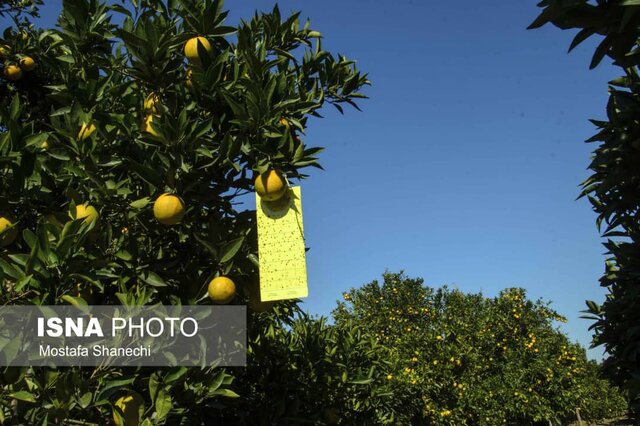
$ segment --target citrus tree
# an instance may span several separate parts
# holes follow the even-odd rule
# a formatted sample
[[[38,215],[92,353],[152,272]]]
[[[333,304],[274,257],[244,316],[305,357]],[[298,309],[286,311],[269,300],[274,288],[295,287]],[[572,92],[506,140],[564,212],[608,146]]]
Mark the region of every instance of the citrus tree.
[[[423,280],[410,278],[401,273],[384,273],[382,284],[376,281],[346,293],[333,314],[338,328],[362,327],[363,334],[387,348],[388,369],[386,390],[394,395],[390,410],[405,424],[461,425],[533,424],[539,422],[563,422],[575,419],[575,410],[580,409],[583,417],[594,419],[615,417],[624,413],[626,401],[620,391],[598,378],[598,368],[593,362],[587,361],[585,350],[571,341],[554,326],[554,321],[564,320],[545,303],[527,299],[525,290],[516,288],[506,289],[493,299],[479,294],[467,294],[444,287],[437,289],[424,286]]]
[[[387,349],[370,337],[356,324],[339,328],[329,324],[326,318],[313,319],[301,312],[292,317],[284,314],[280,306],[273,310],[285,324],[268,328],[267,332],[260,335],[250,351],[247,368],[238,370],[236,376],[237,392],[246,397],[241,400],[242,406],[237,410],[229,410],[223,415],[224,424],[272,425],[277,424],[333,424],[352,425],[397,424],[393,411],[394,397],[386,387],[385,372],[388,368]],[[256,317],[253,321],[265,321],[264,317]],[[252,327],[258,331],[262,327]]]
[[[250,305],[251,317],[250,348],[257,347],[283,323],[277,317],[294,315],[296,302],[284,302],[275,307],[259,301],[257,287],[257,250],[254,212],[239,208],[238,197],[253,191],[255,178],[272,171],[290,180],[305,179],[304,167],[318,167],[319,147],[308,147],[302,139],[309,120],[328,102],[339,109],[364,96],[357,91],[369,83],[350,60],[322,50],[320,33],[300,21],[298,14],[283,17],[277,7],[234,26],[226,26],[222,0],[135,0],[109,3],[97,0],[65,0],[55,28],[37,28],[32,22],[41,0],[0,1],[0,17],[4,27],[0,41],[0,247],[1,300],[3,304],[170,304],[233,303]],[[65,421],[126,424],[206,424],[241,405],[252,377],[241,372],[246,383],[239,384],[228,369],[71,368],[63,369],[5,368],[0,376],[0,420],[18,424],[55,424]]]
[[[538,4],[544,9],[529,28],[536,28],[550,23],[561,29],[578,29],[569,50],[592,36],[602,37],[591,62],[591,68],[595,67],[605,58],[609,57],[624,75],[608,83],[609,99],[606,109],[607,120],[591,120],[599,132],[586,142],[599,142],[589,167],[593,173],[582,185],[583,189],[581,196],[587,196],[597,215],[597,226],[607,240],[603,245],[608,249],[605,270],[599,284],[609,291],[603,303],[587,301],[589,318],[593,319],[594,345],[602,345],[609,356],[604,363],[606,373],[630,391],[630,408],[638,415],[640,410],[640,295],[638,288],[640,273],[640,120],[640,77],[638,71],[640,56],[638,45],[640,38],[640,2],[632,0],[590,2],[586,0],[567,1],[557,0],[544,0]]]

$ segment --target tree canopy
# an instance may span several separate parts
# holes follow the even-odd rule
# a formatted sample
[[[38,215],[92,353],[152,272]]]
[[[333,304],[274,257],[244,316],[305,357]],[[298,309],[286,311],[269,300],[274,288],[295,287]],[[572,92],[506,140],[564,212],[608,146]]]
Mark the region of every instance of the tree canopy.
[[[0,184],[0,271],[2,304],[67,304],[188,305],[208,303],[207,284],[215,277],[228,277],[238,289],[231,303],[249,305],[254,315],[275,315],[269,308],[294,312],[296,301],[282,302],[278,308],[260,302],[257,287],[257,249],[254,213],[238,203],[239,196],[252,192],[255,176],[276,169],[292,182],[306,178],[305,168],[320,167],[318,156],[322,149],[304,144],[305,131],[310,117],[320,117],[320,110],[329,103],[340,110],[365,96],[358,91],[370,83],[350,59],[322,50],[322,35],[296,14],[284,16],[277,7],[229,27],[222,0],[136,0],[117,2],[94,0],[65,0],[55,28],[39,28],[33,23],[41,1],[0,1],[0,17],[4,26],[0,40]],[[194,369],[46,369],[10,368],[3,370],[0,417],[13,423],[46,424],[72,419],[103,424],[113,416],[117,422],[128,415],[126,404],[145,405],[140,414],[145,423],[203,424],[220,415],[223,398],[236,397],[230,372],[222,368]],[[276,325],[277,320],[252,322],[256,341]]]
[[[587,301],[589,318],[593,319],[594,345],[602,345],[609,356],[605,361],[605,370],[609,376],[627,388],[631,394],[631,407],[636,413],[640,412],[640,297],[638,290],[640,272],[640,135],[640,77],[637,69],[640,64],[640,50],[637,45],[640,38],[640,3],[632,0],[590,2],[586,0],[567,1],[559,0],[544,0],[538,4],[543,10],[529,28],[536,28],[550,23],[561,29],[579,29],[570,46],[569,51],[591,36],[601,37],[589,67],[594,68],[606,58],[611,59],[624,75],[608,83],[609,100],[606,106],[607,120],[591,120],[599,131],[586,142],[598,143],[589,166],[593,174],[583,182],[581,196],[587,196],[597,216],[597,225],[606,241],[607,256],[604,273],[599,284],[608,290],[603,303]]]

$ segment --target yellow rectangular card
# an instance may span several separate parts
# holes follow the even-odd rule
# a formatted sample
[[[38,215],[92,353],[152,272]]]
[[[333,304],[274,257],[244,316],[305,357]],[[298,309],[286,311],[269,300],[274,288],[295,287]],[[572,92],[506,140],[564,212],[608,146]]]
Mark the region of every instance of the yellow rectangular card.
[[[256,193],[256,201],[260,287],[261,301],[268,301],[299,298],[308,296],[307,276],[301,198],[301,191],[299,186],[290,188],[282,199],[271,202],[263,201]]]

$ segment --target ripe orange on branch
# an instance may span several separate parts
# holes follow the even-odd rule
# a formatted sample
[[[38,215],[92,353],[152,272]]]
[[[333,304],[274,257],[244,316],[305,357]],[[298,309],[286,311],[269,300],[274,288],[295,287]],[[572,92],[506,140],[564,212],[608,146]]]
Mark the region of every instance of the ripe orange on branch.
[[[22,76],[23,75],[22,71],[19,66],[18,66],[14,64],[9,64],[5,66],[3,74],[4,74],[5,78],[11,81],[15,81],[19,80]]]
[[[280,124],[284,126],[287,129],[291,128],[290,127],[290,122],[284,117],[279,120]]]
[[[144,100],[144,110],[149,113],[154,114],[159,114],[161,104],[159,96],[155,92],[151,92]]]
[[[186,70],[185,77],[185,83],[188,89],[193,89],[193,85],[192,76],[193,72],[191,68],[189,68]]]
[[[11,220],[4,216],[0,216],[0,232],[7,231],[3,233],[0,237],[0,246],[4,247],[10,245],[16,238],[18,234],[18,230],[15,226],[9,229],[8,229],[13,223]]]
[[[25,71],[31,71],[35,69],[36,65],[36,63],[34,59],[28,56],[26,56],[21,59],[20,60],[19,65],[20,63],[20,68]]]
[[[236,287],[234,282],[227,277],[221,276],[215,278],[211,280],[208,286],[208,296],[214,303],[219,304],[226,304],[230,302],[235,296],[236,292]]]
[[[140,412],[144,407],[144,399],[137,392],[130,392],[130,393],[118,399],[115,404],[122,412],[122,420],[114,414],[114,423],[118,426],[138,426],[140,423]]]
[[[84,219],[85,224],[90,224],[94,222],[99,218],[99,214],[97,210],[91,205],[80,204],[76,206],[76,219]]]
[[[92,123],[87,124],[86,122],[83,122],[79,132],[78,135],[78,140],[83,141],[90,137],[95,131],[96,129],[95,125]]]
[[[143,128],[143,131],[150,134],[154,136],[159,136],[158,132],[155,130],[151,124],[152,123],[154,119],[154,115],[149,113],[146,117]]]
[[[154,216],[161,224],[168,225],[174,225],[179,223],[182,219],[186,210],[185,205],[181,198],[175,195],[164,193],[158,197],[154,203],[153,210]]]
[[[263,174],[260,174],[255,180],[255,190],[262,199],[266,201],[275,201],[281,198],[287,190],[287,183],[281,171],[271,170]]]
[[[199,36],[190,39],[185,43],[184,50],[185,55],[190,63],[200,66],[202,66],[202,61],[199,54],[199,46],[202,46],[209,56],[212,52],[212,48],[210,43],[205,37]]]

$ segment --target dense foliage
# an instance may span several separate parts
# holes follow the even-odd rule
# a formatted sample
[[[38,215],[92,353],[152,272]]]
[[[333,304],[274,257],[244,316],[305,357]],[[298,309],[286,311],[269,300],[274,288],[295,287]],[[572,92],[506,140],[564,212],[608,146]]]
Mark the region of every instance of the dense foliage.
[[[633,0],[599,0],[594,3],[587,0],[544,0],[538,5],[544,9],[529,28],[537,28],[549,22],[562,29],[580,29],[571,44],[570,50],[592,35],[603,36],[593,56],[591,69],[607,57],[623,72],[622,76],[609,83],[609,99],[606,109],[607,121],[591,120],[599,130],[588,142],[599,142],[589,167],[593,173],[583,184],[582,195],[588,197],[598,217],[596,222],[607,240],[604,244],[608,254],[605,271],[599,283],[609,291],[603,304],[588,301],[588,310],[593,320],[594,345],[603,345],[609,355],[605,362],[605,372],[630,391],[632,409],[640,414],[640,270],[640,79],[638,67],[640,63],[640,2]]]
[[[344,300],[334,312],[337,327],[344,330],[357,325],[366,337],[372,338],[388,350],[387,388],[394,394],[394,417],[399,424],[464,425],[531,424],[552,421],[565,423],[576,418],[575,410],[579,408],[584,419],[612,418],[624,413],[625,400],[619,391],[597,377],[598,368],[593,361],[587,361],[585,349],[572,342],[554,326],[554,321],[564,320],[544,302],[527,300],[524,290],[516,288],[506,289],[493,299],[479,294],[467,294],[444,287],[437,289],[424,286],[422,279],[412,279],[400,274],[385,273],[382,284],[376,281],[344,294]]]
[[[254,175],[270,168],[282,170],[290,180],[305,178],[300,169],[316,165],[320,148],[306,146],[302,138],[309,116],[316,116],[327,102],[339,108],[363,96],[357,91],[368,82],[351,61],[321,49],[321,35],[296,15],[282,17],[277,7],[232,27],[226,25],[221,0],[136,0],[117,2],[94,0],[65,0],[55,28],[37,28],[33,23],[39,1],[0,1],[3,30],[0,40],[0,198],[0,271],[2,304],[207,304],[207,283],[218,274],[233,278],[239,291],[233,303],[245,303],[268,318],[277,314],[256,299],[257,251],[253,211],[239,211],[237,197],[252,191]],[[143,397],[145,424],[208,424],[235,395],[232,375],[225,369],[43,369],[9,368],[0,374],[0,422],[44,424],[73,419],[103,424],[123,412],[113,403],[120,395],[135,391]],[[161,222],[154,217],[153,202],[164,192],[181,197],[187,210],[180,223],[170,217]],[[278,323],[273,319],[254,323],[251,345],[257,346]],[[185,42],[199,36],[205,43],[195,44],[190,62],[185,57]],[[296,303],[284,302],[278,306],[291,316]]]

